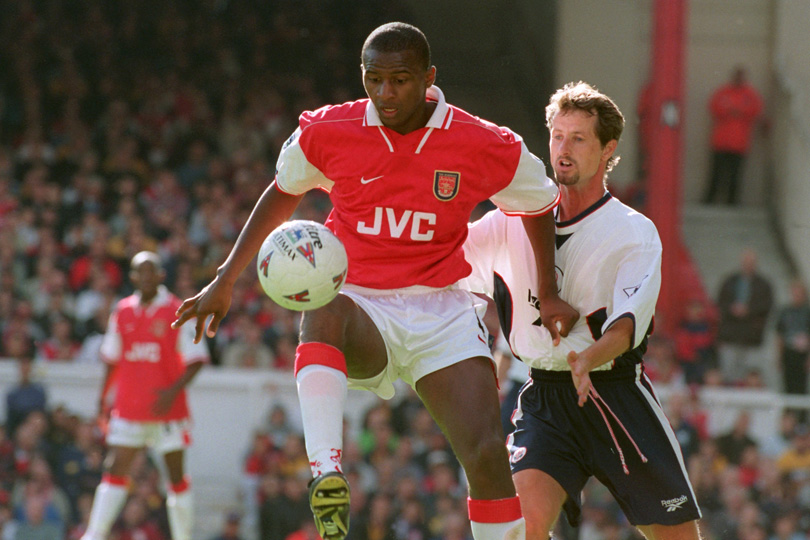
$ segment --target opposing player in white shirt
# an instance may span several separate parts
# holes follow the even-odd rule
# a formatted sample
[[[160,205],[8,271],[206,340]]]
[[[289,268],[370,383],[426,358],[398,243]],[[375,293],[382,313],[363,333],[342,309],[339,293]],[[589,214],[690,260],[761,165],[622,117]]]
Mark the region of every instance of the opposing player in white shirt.
[[[349,259],[347,285],[331,304],[303,314],[295,367],[307,452],[314,478],[308,495],[320,536],[327,540],[342,540],[348,532],[349,486],[341,471],[342,427],[347,386],[366,388],[385,398],[393,397],[393,380],[400,378],[413,385],[455,451],[469,481],[469,513],[475,540],[523,538],[523,524],[503,442],[497,392],[486,330],[481,320],[482,302],[456,284],[471,271],[462,250],[470,214],[479,202],[489,199],[505,212],[520,216],[536,248],[541,308],[552,332],[566,334],[578,315],[558,297],[553,280],[553,210],[560,194],[541,161],[529,153],[519,136],[448,104],[437,86],[426,37],[416,27],[394,22],[375,29],[366,40],[361,53],[363,82],[368,98],[301,114],[298,128],[280,152],[275,181],[266,189],[214,281],[179,308],[177,325],[196,317],[198,341],[210,314],[207,332],[211,336],[228,310],[233,283],[271,231],[290,217],[307,190],[327,190],[334,207],[326,223],[345,244]]]
[[[495,209],[473,225],[463,249],[474,270],[463,285],[494,298],[503,331],[515,356],[530,366],[531,378],[521,389],[513,419],[515,430],[508,438],[513,476],[523,510],[529,539],[546,540],[562,507],[572,525],[579,523],[581,505],[580,493],[587,480],[594,475],[611,490],[630,521],[649,539],[697,539],[700,513],[687,475],[678,443],[644,372],[642,357],[645,351],[660,286],[661,244],[655,227],[649,219],[618,201],[607,191],[606,176],[618,159],[614,154],[624,125],[624,117],[611,99],[586,83],[569,84],[555,93],[546,109],[551,161],[561,190],[561,202],[556,213],[556,278],[560,296],[583,315],[556,347],[552,336],[540,322],[531,245],[520,222]]]

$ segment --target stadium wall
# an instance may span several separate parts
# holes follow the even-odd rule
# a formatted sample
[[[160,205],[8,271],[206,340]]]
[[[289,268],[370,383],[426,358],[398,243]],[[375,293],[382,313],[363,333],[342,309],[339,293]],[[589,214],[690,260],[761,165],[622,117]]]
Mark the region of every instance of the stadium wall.
[[[193,477],[223,486],[229,485],[236,489],[239,480],[245,454],[250,446],[254,433],[262,427],[272,407],[276,404],[283,405],[293,426],[300,430],[301,421],[294,378],[289,372],[228,369],[210,366],[203,368],[189,389],[188,395],[193,421],[192,433],[193,443],[187,455],[188,467]],[[97,414],[97,406],[104,365],[57,363],[37,363],[33,378],[44,385],[47,391],[49,409],[60,405],[86,419],[94,418]],[[366,411],[378,398],[370,392],[350,392],[346,412],[349,434],[357,434]],[[15,361],[0,359],[0,395],[4,396],[18,382],[18,367]],[[6,418],[6,402],[4,398],[0,402],[0,419]]]
[[[775,19],[775,41],[773,56],[776,91],[776,107],[772,141],[772,151],[774,170],[771,198],[776,209],[775,214],[797,270],[807,284],[810,277],[810,183],[810,89],[810,39],[806,26],[810,18],[810,3],[794,0],[780,0],[776,2]]]
[[[279,403],[286,408],[292,425],[300,428],[301,422],[294,379],[289,372],[243,370],[209,367],[202,370],[191,386],[188,393],[194,421],[192,432],[194,443],[188,454],[188,467],[192,477],[225,488],[230,485],[234,493],[238,490],[244,456],[256,431],[260,430],[272,406]],[[791,397],[767,391],[742,391],[732,388],[704,388],[700,394],[701,407],[708,414],[708,430],[710,435],[717,435],[729,429],[743,408],[751,414],[751,434],[760,441],[773,434],[779,424],[778,420],[785,407],[794,407],[810,411],[810,396]],[[46,387],[51,408],[62,405],[69,411],[86,418],[93,418],[96,414],[96,406],[103,369],[101,365],[41,363],[35,369],[34,377]],[[350,391],[346,411],[349,436],[356,436],[359,432],[364,414],[379,399],[370,392]],[[0,392],[3,396],[16,384],[18,368],[14,361],[0,359]],[[656,390],[663,404],[677,389],[660,385]],[[5,399],[0,404],[0,418],[5,418]]]

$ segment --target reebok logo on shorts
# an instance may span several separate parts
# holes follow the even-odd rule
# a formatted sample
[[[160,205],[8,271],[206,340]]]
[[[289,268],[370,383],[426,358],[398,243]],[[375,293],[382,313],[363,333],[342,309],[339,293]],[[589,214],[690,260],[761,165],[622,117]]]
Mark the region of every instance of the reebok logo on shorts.
[[[661,501],[662,506],[665,507],[667,512],[673,512],[677,510],[682,509],[683,504],[685,504],[688,499],[686,495],[679,496],[681,497]]]

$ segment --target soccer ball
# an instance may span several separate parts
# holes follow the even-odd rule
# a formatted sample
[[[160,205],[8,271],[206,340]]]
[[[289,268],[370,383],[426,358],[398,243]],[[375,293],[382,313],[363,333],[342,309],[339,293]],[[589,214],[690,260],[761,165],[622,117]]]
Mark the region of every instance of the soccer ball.
[[[260,284],[267,295],[284,308],[299,311],[311,310],[324,306],[337,296],[346,279],[348,267],[347,255],[343,244],[330,230],[320,223],[304,220],[292,220],[284,223],[269,234],[260,248],[257,261],[257,269]]]

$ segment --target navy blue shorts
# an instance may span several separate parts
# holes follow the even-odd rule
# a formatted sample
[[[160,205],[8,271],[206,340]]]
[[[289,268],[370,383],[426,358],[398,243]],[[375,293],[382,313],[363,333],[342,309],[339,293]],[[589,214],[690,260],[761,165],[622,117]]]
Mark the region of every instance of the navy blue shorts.
[[[515,430],[508,439],[512,472],[528,469],[538,469],[548,474],[562,486],[568,495],[564,508],[568,521],[574,526],[579,525],[581,510],[581,492],[589,477],[594,476],[609,489],[632,525],[675,525],[701,518],[700,513],[676,437],[641,366],[637,365],[609,371],[591,372],[591,381],[601,400],[598,408],[592,396],[580,407],[570,371],[532,370],[532,378],[522,387],[513,419]]]

